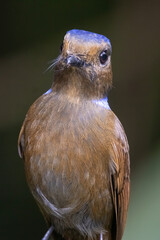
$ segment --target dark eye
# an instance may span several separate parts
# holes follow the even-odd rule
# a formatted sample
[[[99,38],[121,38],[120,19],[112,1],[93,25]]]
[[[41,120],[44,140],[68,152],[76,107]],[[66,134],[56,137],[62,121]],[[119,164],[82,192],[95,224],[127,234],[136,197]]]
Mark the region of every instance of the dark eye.
[[[60,51],[62,52],[63,48],[63,42],[60,47]]]
[[[100,62],[101,64],[105,64],[108,59],[108,55],[107,50],[103,51],[102,51],[99,56]]]

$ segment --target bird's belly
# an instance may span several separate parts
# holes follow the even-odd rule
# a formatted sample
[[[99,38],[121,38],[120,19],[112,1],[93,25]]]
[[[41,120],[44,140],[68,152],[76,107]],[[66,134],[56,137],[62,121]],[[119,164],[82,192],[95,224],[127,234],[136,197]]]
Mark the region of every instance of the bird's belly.
[[[85,155],[86,147],[79,144],[79,146],[72,147],[72,151],[65,149],[66,150],[61,149],[53,153],[49,152],[44,155],[49,157],[43,160],[43,156],[39,155],[34,158],[31,158],[30,164],[27,164],[27,168],[30,166],[27,172],[30,187],[31,187],[33,194],[39,203],[43,212],[48,215],[59,233],[63,229],[75,229],[84,234],[91,235],[99,234],[109,227],[107,226],[111,221],[113,208],[109,184],[108,170],[105,166],[105,160],[102,153],[99,155],[99,151],[91,150]],[[50,153],[52,157],[49,158]]]
[[[86,235],[92,237],[96,235],[106,231],[109,227],[109,223],[111,222],[112,214],[112,202],[110,193],[108,189],[108,186],[103,183],[103,189],[101,184],[98,184],[99,180],[97,175],[92,176],[92,180],[90,181],[84,170],[84,181],[81,180],[80,176],[76,175],[73,168],[72,174],[68,181],[67,177],[67,172],[65,176],[65,169],[62,176],[61,174],[56,175],[51,171],[47,172],[43,175],[42,179],[42,183],[40,187],[36,187],[36,197],[41,206],[42,210],[50,216],[50,220],[56,229],[56,231],[64,234],[66,230],[68,236],[68,229],[73,229],[78,232],[82,235]]]
[[[109,162],[110,158],[106,140],[104,145],[104,137],[107,133],[97,123],[93,124],[89,121],[84,120],[84,124],[80,118],[69,122],[67,119],[65,123],[63,118],[62,118],[63,122],[49,121],[47,122],[56,122],[55,126],[47,125],[40,129],[38,128],[39,124],[31,124],[29,128],[33,127],[31,140],[28,138],[25,151],[27,152],[27,156],[25,159],[25,167],[28,183],[34,196],[38,202],[42,211],[48,220],[49,218],[59,233],[63,229],[75,229],[83,234],[90,236],[101,233],[104,229],[108,229],[113,214],[113,206],[110,188]]]

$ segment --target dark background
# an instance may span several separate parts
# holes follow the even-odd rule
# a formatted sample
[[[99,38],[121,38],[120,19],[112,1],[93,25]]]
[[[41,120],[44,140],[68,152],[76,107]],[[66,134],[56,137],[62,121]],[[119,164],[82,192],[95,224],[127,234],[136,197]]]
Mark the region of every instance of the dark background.
[[[110,1],[71,1],[41,0],[37,1],[31,0],[8,0],[1,3],[0,10],[0,106],[1,113],[0,120],[0,204],[0,238],[4,240],[11,239],[41,239],[46,230],[46,226],[41,214],[32,197],[26,184],[23,166],[23,161],[19,157],[17,151],[17,139],[22,122],[29,107],[37,97],[49,89],[53,79],[53,72],[45,72],[48,66],[48,62],[59,55],[59,49],[66,31],[75,28],[88,30],[106,35],[111,41],[113,50],[112,59],[114,85],[109,97],[110,106],[122,122],[126,131],[130,145],[131,163],[131,197],[127,225],[123,240],[156,240],[160,239],[160,172],[160,65],[160,1],[129,1],[125,0],[119,1],[114,0]]]

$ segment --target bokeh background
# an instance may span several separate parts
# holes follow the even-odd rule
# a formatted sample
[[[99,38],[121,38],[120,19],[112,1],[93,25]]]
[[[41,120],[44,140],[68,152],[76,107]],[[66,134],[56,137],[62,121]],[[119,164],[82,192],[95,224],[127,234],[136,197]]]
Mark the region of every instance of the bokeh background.
[[[126,0],[99,1],[49,0],[7,0],[1,2],[0,11],[0,109],[0,195],[0,238],[4,240],[13,239],[40,239],[46,230],[46,226],[41,214],[30,193],[26,183],[22,160],[18,157],[17,148],[17,139],[22,122],[29,107],[35,99],[49,89],[53,79],[53,72],[46,72],[49,62],[59,54],[59,47],[67,30],[75,28],[88,30],[106,35],[111,41],[113,49],[112,60],[114,80],[114,85],[109,97],[110,106],[124,125],[130,144],[131,166],[131,193],[130,204],[124,240],[160,240],[160,234],[160,64],[160,1]]]

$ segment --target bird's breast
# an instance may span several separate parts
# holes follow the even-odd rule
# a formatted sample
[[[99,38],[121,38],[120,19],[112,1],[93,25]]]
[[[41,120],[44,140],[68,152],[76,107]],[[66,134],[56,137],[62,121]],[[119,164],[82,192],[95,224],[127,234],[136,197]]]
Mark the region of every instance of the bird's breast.
[[[92,103],[84,103],[78,104],[65,102],[64,106],[60,101],[50,98],[47,102],[45,98],[42,106],[42,101],[36,102],[31,108],[27,117],[25,130],[26,134],[25,136],[26,146],[25,150],[26,154],[25,159],[25,165],[27,178],[33,193],[40,203],[44,201],[48,212],[52,211],[57,216],[66,216],[80,211],[91,211],[93,216],[98,219],[101,218],[103,212],[109,212],[112,208],[112,204],[109,180],[109,171],[110,153],[109,155],[110,140],[112,134],[111,118],[113,118],[111,111]],[[32,117],[34,111],[34,117]]]

